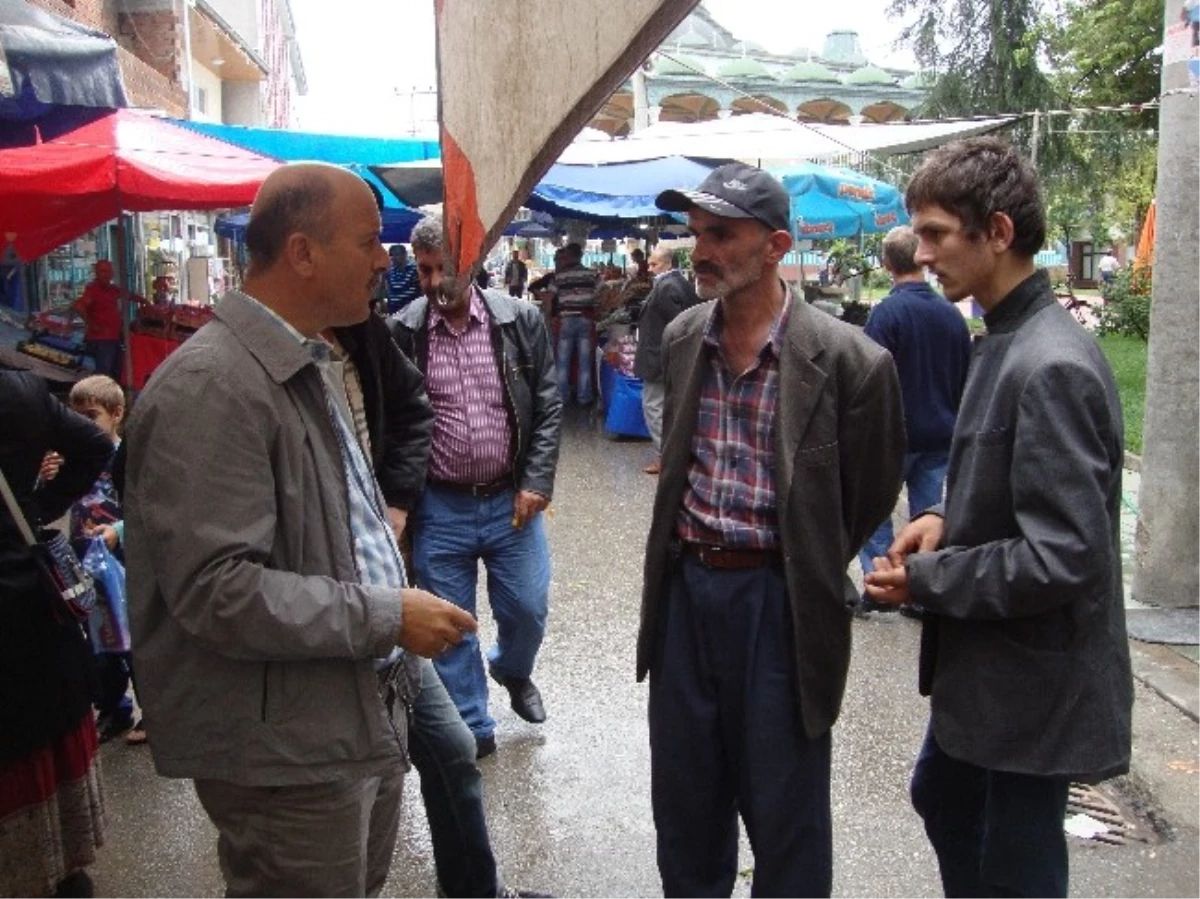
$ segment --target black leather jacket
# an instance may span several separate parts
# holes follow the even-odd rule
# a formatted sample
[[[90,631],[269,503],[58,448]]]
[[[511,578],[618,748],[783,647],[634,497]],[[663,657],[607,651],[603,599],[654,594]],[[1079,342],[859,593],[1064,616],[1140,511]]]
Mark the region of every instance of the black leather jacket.
[[[530,491],[551,499],[558,457],[561,420],[561,405],[551,340],[540,311],[533,304],[512,298],[499,291],[483,290],[482,294],[490,317],[491,340],[499,369],[503,372],[505,402],[513,435],[512,455],[514,480],[518,489]],[[393,336],[400,349],[426,374],[428,367],[427,299],[422,297],[403,309],[393,327]]]

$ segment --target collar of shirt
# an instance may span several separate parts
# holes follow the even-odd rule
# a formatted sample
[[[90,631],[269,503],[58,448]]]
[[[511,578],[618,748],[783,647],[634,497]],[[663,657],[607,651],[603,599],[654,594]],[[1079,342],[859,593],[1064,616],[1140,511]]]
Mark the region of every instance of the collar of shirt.
[[[471,297],[469,306],[467,327],[469,328],[472,321],[484,324],[489,320],[482,295],[476,286],[470,287]],[[429,303],[429,315],[428,330],[432,332],[439,324],[444,325],[447,332],[457,334],[448,321],[436,304]]]
[[[767,339],[759,355],[759,359],[763,359],[763,353],[768,352],[775,357],[779,356],[778,345],[786,329],[793,297],[792,290],[786,282],[781,281],[784,291],[784,299],[780,310],[768,334]],[[703,344],[720,354],[721,340],[724,324],[723,301],[715,304],[702,336]]]

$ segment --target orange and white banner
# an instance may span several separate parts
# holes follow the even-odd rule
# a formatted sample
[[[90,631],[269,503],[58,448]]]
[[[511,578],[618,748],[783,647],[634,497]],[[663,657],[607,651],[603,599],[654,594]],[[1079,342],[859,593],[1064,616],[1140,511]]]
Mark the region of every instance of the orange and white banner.
[[[546,171],[609,97],[690,12],[698,0],[436,0],[439,114],[445,189],[444,204],[446,268],[469,274]]]

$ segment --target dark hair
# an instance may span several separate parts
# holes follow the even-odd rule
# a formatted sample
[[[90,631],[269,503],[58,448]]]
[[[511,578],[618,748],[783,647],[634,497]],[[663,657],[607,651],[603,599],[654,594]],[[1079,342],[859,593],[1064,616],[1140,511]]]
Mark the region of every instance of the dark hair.
[[[882,242],[882,262],[888,270],[897,275],[906,275],[920,271],[921,267],[915,263],[915,255],[919,245],[919,240],[911,228],[907,226],[897,226],[889,231]]]
[[[580,262],[583,257],[583,246],[575,241],[566,245],[564,249],[576,262]]]
[[[432,253],[441,251],[443,244],[443,223],[440,216],[427,216],[418,222],[410,235],[410,241],[414,252]]]
[[[1044,245],[1046,234],[1045,210],[1038,178],[1032,165],[1007,142],[999,138],[987,136],[950,143],[931,152],[914,175],[906,191],[906,205],[910,213],[929,206],[939,206],[960,219],[968,236],[974,239],[986,233],[991,215],[998,212],[1006,214],[1014,223],[1012,250],[1025,257],[1033,257]]]
[[[296,233],[305,233],[320,243],[327,243],[333,237],[334,221],[330,214],[335,192],[331,179],[323,177],[311,177],[297,183],[283,186],[274,191],[260,204],[253,209],[245,233],[245,240],[251,268],[269,267],[276,262],[288,237]]]
[[[630,254],[632,260],[637,263],[640,263],[645,260],[646,256],[644,251],[640,248],[634,248]]]

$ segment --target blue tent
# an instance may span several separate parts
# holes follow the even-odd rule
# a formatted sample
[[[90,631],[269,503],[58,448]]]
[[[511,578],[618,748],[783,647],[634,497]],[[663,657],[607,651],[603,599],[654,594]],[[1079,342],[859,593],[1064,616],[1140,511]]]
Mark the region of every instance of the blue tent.
[[[285,161],[319,161],[343,166],[355,172],[374,185],[383,197],[385,208],[404,208],[370,170],[371,165],[440,158],[439,142],[408,138],[392,139],[307,133],[178,120],[177,124],[261,154]]]
[[[791,198],[791,214],[793,236],[798,239],[830,239],[888,230],[892,227],[909,221],[900,192],[896,187],[849,169],[828,167],[809,162],[771,171],[781,181]]]

